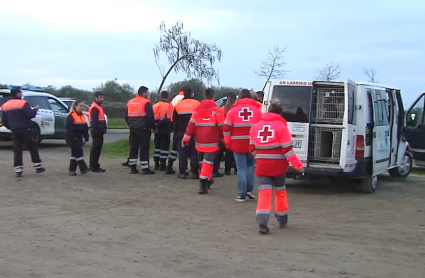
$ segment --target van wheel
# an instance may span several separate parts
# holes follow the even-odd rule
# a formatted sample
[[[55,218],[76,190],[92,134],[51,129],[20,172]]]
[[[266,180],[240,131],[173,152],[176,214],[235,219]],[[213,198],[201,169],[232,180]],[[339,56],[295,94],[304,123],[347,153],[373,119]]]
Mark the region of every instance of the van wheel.
[[[368,177],[360,180],[360,190],[364,193],[371,194],[375,192],[377,188],[378,177],[376,176],[370,176]]]
[[[406,152],[405,155],[402,160],[399,167],[393,168],[388,171],[390,176],[393,178],[406,178],[410,173],[412,169],[413,161],[412,155],[410,153]]]

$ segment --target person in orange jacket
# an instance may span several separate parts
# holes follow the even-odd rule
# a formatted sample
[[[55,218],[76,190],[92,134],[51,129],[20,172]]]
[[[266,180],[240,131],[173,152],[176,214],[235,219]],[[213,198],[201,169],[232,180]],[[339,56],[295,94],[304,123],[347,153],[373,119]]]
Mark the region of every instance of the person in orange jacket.
[[[246,88],[240,91],[238,100],[228,112],[223,127],[226,149],[233,151],[236,163],[238,180],[238,195],[235,201],[244,202],[247,196],[251,200],[256,198],[253,193],[254,185],[254,169],[255,163],[254,158],[250,152],[249,148],[250,136],[250,128],[261,119],[261,111],[257,106],[257,101],[251,98],[251,93]]]
[[[213,89],[207,89],[205,92],[205,100],[201,102],[199,106],[193,112],[182,141],[182,146],[185,147],[189,142],[191,138],[195,135],[195,146],[199,154],[199,161],[201,165],[201,171],[199,176],[200,182],[198,193],[201,194],[207,194],[210,187],[213,183],[212,175],[215,156],[216,156],[219,149],[219,142],[223,140],[223,131],[224,115],[214,101],[215,93]]]
[[[162,91],[160,94],[160,99],[157,103],[153,105],[154,117],[155,121],[154,140],[154,154],[153,156],[155,165],[154,166],[154,170],[166,171],[166,163],[169,152],[171,131],[172,131],[172,124],[168,116],[170,108],[167,91]]]
[[[283,109],[278,101],[273,101],[269,107],[268,112],[263,114],[261,120],[250,129],[250,152],[256,152],[255,158],[257,163],[255,173],[258,178],[259,183],[258,190],[258,201],[256,211],[256,218],[260,234],[267,234],[271,231],[268,227],[268,221],[271,210],[271,205],[272,191],[274,186],[275,202],[275,215],[280,228],[285,228],[288,223],[288,217],[289,209],[285,184],[285,175],[289,162],[297,170],[302,173],[304,172],[302,164],[292,147],[292,138],[286,122],[281,115]]]

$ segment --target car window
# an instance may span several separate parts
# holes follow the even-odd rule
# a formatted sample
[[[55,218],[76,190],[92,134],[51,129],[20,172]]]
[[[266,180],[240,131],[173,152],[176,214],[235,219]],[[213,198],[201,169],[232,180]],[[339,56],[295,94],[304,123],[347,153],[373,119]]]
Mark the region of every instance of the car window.
[[[62,102],[64,102],[70,109],[72,107],[73,101],[67,100],[62,100]]]
[[[67,113],[68,111],[68,107],[63,106],[60,102],[55,99],[52,98],[48,98],[48,101],[51,107],[53,112],[63,113]]]
[[[45,109],[50,110],[50,106],[48,102],[47,97],[43,96],[24,96],[24,99],[32,106],[40,105],[39,106],[40,109]]]
[[[11,94],[5,93],[0,93],[0,106],[4,104],[5,102],[11,98],[10,95]]]
[[[84,112],[88,112],[89,110],[89,106],[85,104],[84,105],[84,109],[83,110]]]

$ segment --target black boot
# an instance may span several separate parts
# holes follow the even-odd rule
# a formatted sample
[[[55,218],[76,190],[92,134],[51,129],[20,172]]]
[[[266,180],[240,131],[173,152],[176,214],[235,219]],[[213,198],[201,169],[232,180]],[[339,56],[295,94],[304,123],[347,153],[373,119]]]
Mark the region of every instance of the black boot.
[[[206,189],[209,190],[211,189],[211,185],[214,184],[214,179],[209,179],[206,184]]]
[[[155,162],[154,166],[154,170],[157,171],[159,170],[160,166],[160,165],[159,161],[155,161],[154,164]]]
[[[131,165],[130,168],[130,174],[138,174],[139,172],[137,169],[137,165]]]
[[[76,176],[77,162],[75,159],[70,159],[69,168],[69,175],[72,176]]]
[[[155,171],[154,171],[149,168],[145,169],[142,169],[142,175],[148,175],[155,174]]]
[[[160,161],[159,171],[166,171],[167,166],[166,165],[166,161]]]
[[[169,159],[168,163],[165,173],[166,174],[175,174],[175,172],[172,167],[173,167],[173,161],[170,161]]]
[[[77,162],[77,164],[79,167],[81,174],[85,174],[89,172],[88,166],[87,165],[85,161],[83,160],[81,160]]]
[[[125,167],[129,167],[128,160],[128,159],[127,157],[127,161],[121,164],[121,165]]]
[[[207,187],[206,189],[207,185],[207,182],[209,182],[205,179],[200,179],[199,188],[198,193],[204,195],[204,194],[208,194]]]

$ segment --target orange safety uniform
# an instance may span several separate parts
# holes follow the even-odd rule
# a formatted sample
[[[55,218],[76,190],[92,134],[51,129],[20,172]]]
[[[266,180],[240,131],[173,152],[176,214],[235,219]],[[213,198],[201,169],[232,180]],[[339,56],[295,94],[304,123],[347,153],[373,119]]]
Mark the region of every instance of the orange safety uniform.
[[[92,144],[90,152],[90,158],[89,162],[91,170],[95,172],[104,171],[100,166],[99,161],[104,140],[104,134],[107,132],[107,128],[105,114],[102,106],[95,102],[93,102],[89,109],[89,118],[92,137]]]
[[[89,115],[89,119],[91,126],[92,130],[99,130],[104,132],[105,133],[107,128],[106,123],[106,119],[103,107],[95,102],[93,102],[88,111]]]
[[[77,165],[80,169],[81,173],[87,173],[88,169],[87,165],[84,160],[83,153],[83,144],[89,140],[88,128],[85,115],[83,113],[79,114],[75,111],[74,112],[69,113],[65,121],[66,137],[66,141],[71,150],[71,156],[69,166],[69,171],[70,175],[76,175]]]
[[[203,100],[193,113],[183,138],[183,142],[189,142],[193,135],[195,135],[195,146],[200,155],[201,172],[200,175],[201,182],[211,180],[213,169],[214,160],[216,153],[219,149],[219,143],[223,138],[222,128],[224,121],[224,115],[222,114],[220,109],[213,100]]]
[[[250,152],[256,152],[255,158],[257,165],[255,171],[256,176],[258,176],[259,183],[258,192],[259,196],[256,210],[257,220],[260,232],[265,233],[269,232],[267,225],[269,216],[271,211],[271,200],[273,187],[274,185],[275,203],[275,215],[281,228],[287,225],[289,209],[285,184],[285,173],[290,162],[296,169],[300,169],[302,164],[292,147],[292,139],[286,122],[280,115],[273,113],[264,113],[261,120],[251,128],[250,135]]]
[[[158,170],[165,171],[166,165],[166,160],[169,154],[171,128],[172,125],[168,115],[170,112],[170,106],[168,100],[162,98],[160,101],[153,105],[153,109],[155,122],[156,126],[156,131],[154,137],[154,143],[155,147],[153,156],[155,164],[155,169]]]
[[[176,134],[174,132],[173,138],[173,142],[172,149],[169,153],[168,160],[168,164],[166,172],[166,174],[173,174],[175,173],[173,169],[172,170],[172,166],[174,162],[177,158],[178,152],[178,148],[176,140],[177,140]],[[175,107],[184,97],[184,93],[185,92],[181,91],[171,100],[169,109],[167,113],[167,119],[168,117],[172,123],[173,121],[173,114]]]
[[[155,127],[154,114],[153,108],[150,100],[142,96],[138,95],[127,103],[127,110],[126,121],[130,129],[130,140],[129,138],[130,147],[128,164],[131,169],[131,173],[137,173],[137,164],[138,156],[140,156],[140,160],[141,168],[144,174],[150,174],[154,172],[149,169],[149,154],[151,133],[151,129]]]
[[[249,98],[244,98],[238,100],[231,108],[228,112],[224,124],[223,128],[224,136],[224,140],[226,145],[226,149],[229,149],[234,152],[239,153],[250,153],[249,148],[250,135],[250,131],[251,127],[261,119],[261,111],[255,103],[259,103]]]

